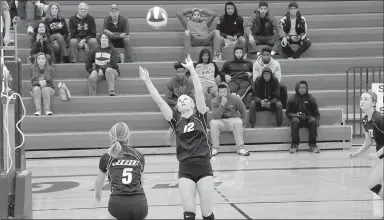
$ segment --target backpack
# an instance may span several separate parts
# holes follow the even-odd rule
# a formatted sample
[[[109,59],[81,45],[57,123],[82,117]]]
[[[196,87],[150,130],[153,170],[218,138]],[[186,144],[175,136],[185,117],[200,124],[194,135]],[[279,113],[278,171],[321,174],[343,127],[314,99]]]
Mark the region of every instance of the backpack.
[[[66,86],[65,83],[61,82],[58,84],[59,92],[59,99],[63,100],[64,101],[70,100],[71,98],[71,94],[69,90]]]

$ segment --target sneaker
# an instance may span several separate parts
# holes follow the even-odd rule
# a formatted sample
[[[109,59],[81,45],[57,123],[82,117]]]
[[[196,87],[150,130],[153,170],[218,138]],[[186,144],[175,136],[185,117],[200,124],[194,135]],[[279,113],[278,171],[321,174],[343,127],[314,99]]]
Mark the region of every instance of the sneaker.
[[[34,115],[37,116],[41,116],[41,111],[36,111]]]
[[[238,150],[237,154],[244,156],[250,156],[250,153],[244,149],[239,149],[241,150]]]
[[[53,114],[52,111],[48,111],[50,110],[44,112],[46,113],[44,114],[48,115],[52,115]]]
[[[297,153],[298,149],[298,145],[292,145],[290,151],[291,154]]]
[[[212,151],[212,156],[216,156],[219,152],[217,149],[213,148]]]
[[[214,57],[214,60],[212,61],[217,62],[221,61],[221,53],[217,52]]]
[[[33,27],[32,26],[28,26],[27,29],[27,34],[31,34],[30,35],[34,33]]]
[[[318,145],[313,145],[311,146],[310,147],[310,151],[311,151],[315,153],[320,153],[320,151],[317,146]]]
[[[111,90],[110,92],[109,90],[109,96],[116,96],[115,91]]]

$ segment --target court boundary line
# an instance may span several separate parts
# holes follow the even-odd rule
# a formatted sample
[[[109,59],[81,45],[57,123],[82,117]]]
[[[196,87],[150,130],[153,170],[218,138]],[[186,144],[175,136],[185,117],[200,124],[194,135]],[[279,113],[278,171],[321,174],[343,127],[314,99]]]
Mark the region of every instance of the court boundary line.
[[[230,201],[229,200],[225,195],[225,194],[220,191],[217,187],[214,187],[214,190],[225,200],[223,201],[227,201],[230,206],[232,207],[244,217],[248,220],[252,220],[253,219],[249,216],[237,206],[233,203]]]

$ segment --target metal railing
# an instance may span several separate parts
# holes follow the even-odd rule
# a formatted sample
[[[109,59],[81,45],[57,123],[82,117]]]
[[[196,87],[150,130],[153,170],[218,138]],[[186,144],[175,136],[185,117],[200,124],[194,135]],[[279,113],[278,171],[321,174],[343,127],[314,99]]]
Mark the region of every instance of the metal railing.
[[[359,102],[359,98],[362,93],[371,89],[373,83],[384,83],[384,66],[375,66],[373,67],[350,67],[346,72],[346,117],[345,124],[352,124],[352,133],[353,137],[359,137],[363,136],[365,132],[363,128],[362,121],[363,114],[360,108]],[[351,102],[352,97],[352,104]]]

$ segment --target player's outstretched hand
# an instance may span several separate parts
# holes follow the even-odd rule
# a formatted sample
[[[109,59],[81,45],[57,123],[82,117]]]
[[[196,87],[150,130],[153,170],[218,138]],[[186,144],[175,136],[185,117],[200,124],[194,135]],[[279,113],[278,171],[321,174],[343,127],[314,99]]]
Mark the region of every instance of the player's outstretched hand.
[[[357,157],[357,154],[353,152],[351,154],[350,152],[347,156],[347,158],[353,158]]]
[[[193,67],[193,62],[190,56],[191,55],[187,55],[186,60],[185,58],[185,63],[182,63],[183,67],[188,68],[186,69],[191,70],[194,66]]]
[[[149,79],[149,74],[148,70],[147,70],[144,68],[140,66],[139,67],[139,72],[141,80],[145,81],[144,82],[149,80],[150,78]]]

